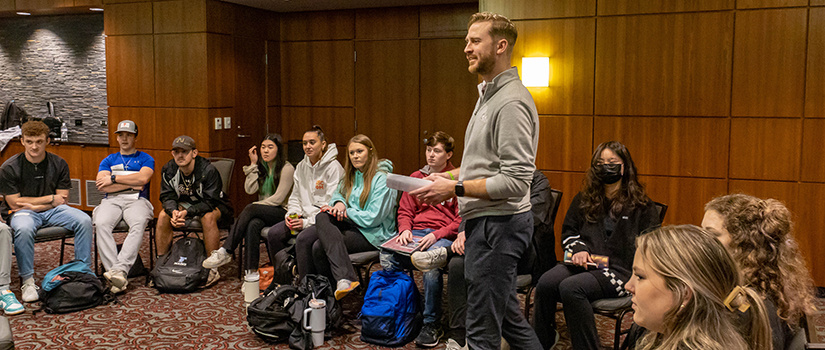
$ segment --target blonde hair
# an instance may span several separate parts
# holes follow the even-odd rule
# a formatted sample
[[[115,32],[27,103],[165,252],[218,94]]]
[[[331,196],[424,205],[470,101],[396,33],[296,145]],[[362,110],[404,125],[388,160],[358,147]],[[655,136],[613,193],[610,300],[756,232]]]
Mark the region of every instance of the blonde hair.
[[[378,158],[374,145],[370,138],[363,134],[359,134],[352,137],[347,144],[347,153],[345,165],[345,172],[341,182],[340,194],[348,201],[351,194],[357,169],[352,164],[349,155],[349,146],[354,143],[358,143],[364,145],[367,149],[368,154],[362,171],[364,186],[361,194],[359,198],[359,202],[361,209],[365,206],[370,194],[372,177],[377,173]]]
[[[517,39],[518,33],[516,28],[510,19],[502,15],[490,12],[481,12],[473,14],[468,24],[468,28],[478,22],[491,22],[490,32],[489,33],[494,40],[497,40],[503,38],[508,42],[507,53],[511,53]]]
[[[795,239],[791,213],[783,203],[773,199],[764,200],[744,194],[732,194],[715,198],[706,204],[705,211],[714,210],[724,218],[724,226],[731,236],[730,251],[739,266],[745,283],[758,291],[775,303],[778,316],[790,325],[795,326],[803,316],[816,310],[814,303],[814,284]]]
[[[648,273],[654,273],[664,277],[666,289],[672,293],[677,303],[665,313],[661,333],[651,332],[640,341],[638,348],[644,350],[654,349],[675,350],[689,349],[702,350],[712,349],[725,350],[770,350],[772,346],[770,329],[764,304],[758,294],[750,288],[743,288],[743,296],[735,299],[734,309],[742,304],[749,304],[750,324],[741,325],[739,311],[730,311],[724,301],[740,284],[740,275],[736,264],[723,245],[711,233],[692,225],[662,227],[637,238],[637,252],[646,262]]]

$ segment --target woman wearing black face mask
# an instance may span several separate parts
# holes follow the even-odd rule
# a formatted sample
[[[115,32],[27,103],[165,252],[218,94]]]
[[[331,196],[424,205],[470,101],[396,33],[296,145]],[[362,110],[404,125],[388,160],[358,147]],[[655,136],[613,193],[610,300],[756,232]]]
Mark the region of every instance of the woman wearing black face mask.
[[[534,327],[545,349],[551,349],[558,340],[558,334],[555,330],[555,314],[557,302],[562,302],[573,349],[600,349],[591,301],[627,295],[624,286],[631,276],[631,269],[635,252],[635,238],[642,233],[659,226],[658,212],[655,205],[647,196],[644,188],[637,180],[635,165],[626,147],[615,140],[599,144],[592,157],[591,166],[586,173],[583,189],[574,198],[565,217],[562,229],[562,246],[569,261],[557,265],[542,275],[536,287],[536,309]],[[598,256],[607,256],[607,267],[595,266],[601,261]]]

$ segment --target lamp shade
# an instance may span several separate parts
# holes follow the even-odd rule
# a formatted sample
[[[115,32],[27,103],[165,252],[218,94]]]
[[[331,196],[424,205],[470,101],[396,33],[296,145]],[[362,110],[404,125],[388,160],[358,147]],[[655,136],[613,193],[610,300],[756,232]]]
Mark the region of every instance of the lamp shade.
[[[549,57],[522,57],[522,82],[527,87],[549,87],[550,71]]]

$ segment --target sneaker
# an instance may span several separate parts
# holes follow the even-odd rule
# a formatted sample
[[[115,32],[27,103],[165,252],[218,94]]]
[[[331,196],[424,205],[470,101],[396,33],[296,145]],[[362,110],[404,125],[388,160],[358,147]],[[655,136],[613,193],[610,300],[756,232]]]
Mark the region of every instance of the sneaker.
[[[220,274],[216,268],[211,268],[213,269],[210,269],[206,284],[205,283],[204,287],[209,287],[218,282],[220,278]]]
[[[434,323],[425,323],[422,328],[419,334],[415,340],[415,344],[421,347],[428,347],[426,348],[434,347],[439,344],[439,340],[443,334],[441,327],[437,323],[433,322]]]
[[[224,265],[228,263],[232,260],[232,255],[227,252],[223,249],[217,249],[219,250],[212,251],[210,256],[207,259],[203,261],[202,266],[208,269],[214,269]]]
[[[104,273],[104,277],[110,282],[113,287],[116,287],[121,290],[125,290],[128,283],[127,276],[126,272],[119,270],[111,270]]]
[[[14,315],[19,314],[25,311],[24,306],[19,302],[14,294],[9,290],[0,291],[0,305],[3,309],[6,315]]]
[[[350,292],[354,289],[359,286],[360,282],[356,281],[351,281],[346,279],[342,279],[337,282],[337,288],[335,292],[335,300],[339,300],[343,298]]]
[[[31,283],[23,284],[22,289],[22,298],[23,302],[35,302],[39,300],[38,289],[39,289],[32,281]]]
[[[553,344],[549,347],[549,350],[551,350],[559,343],[560,335],[558,331],[554,330],[553,331],[555,335]]]
[[[110,292],[113,294],[119,294],[125,291],[126,290],[126,286],[120,288],[114,285],[113,284],[110,288]]]
[[[446,247],[441,247],[436,249],[424,252],[416,252],[411,255],[412,264],[419,270],[423,272],[443,267],[446,265],[448,252]]]
[[[466,342],[464,346],[459,345],[457,341],[451,338],[450,340],[449,338],[446,344],[446,350],[468,350],[468,348],[466,344]]]

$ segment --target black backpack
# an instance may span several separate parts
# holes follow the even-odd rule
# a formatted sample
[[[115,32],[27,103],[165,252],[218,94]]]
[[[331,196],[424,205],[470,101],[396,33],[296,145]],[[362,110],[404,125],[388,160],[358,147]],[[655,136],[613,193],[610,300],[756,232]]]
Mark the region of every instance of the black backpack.
[[[306,350],[313,350],[313,344],[310,331],[304,329],[301,325],[303,320],[304,312],[313,296],[326,302],[326,317],[325,338],[330,336],[332,331],[340,326],[342,319],[342,307],[337,301],[334,296],[334,290],[328,279],[324,276],[320,275],[308,274],[302,279],[298,289],[299,298],[291,305],[290,310],[292,320],[297,325],[293,331],[289,338],[289,345],[291,349]]]
[[[276,283],[280,285],[289,284],[294,284],[296,277],[294,271],[296,266],[295,249],[294,244],[279,251],[274,256],[273,265],[273,283]]]
[[[99,278],[94,275],[88,265],[79,260],[75,260],[50,271],[44,278],[43,287],[39,291],[39,296],[42,302],[42,309],[48,313],[53,314],[69,313],[92,308],[112,300],[104,288]]]
[[[202,267],[202,263],[206,258],[206,254],[203,241],[198,238],[192,237],[185,237],[178,240],[173,243],[169,252],[163,256],[159,258],[158,262],[151,274],[154,285],[160,292],[173,293],[187,293],[195,291],[207,281],[209,270]]]
[[[290,285],[283,285],[279,286],[273,282],[265,292],[263,296],[258,298],[249,305],[247,309],[247,320],[254,333],[266,341],[275,343],[286,341],[297,325],[292,319],[289,309],[297,298],[299,297],[297,288]]]

